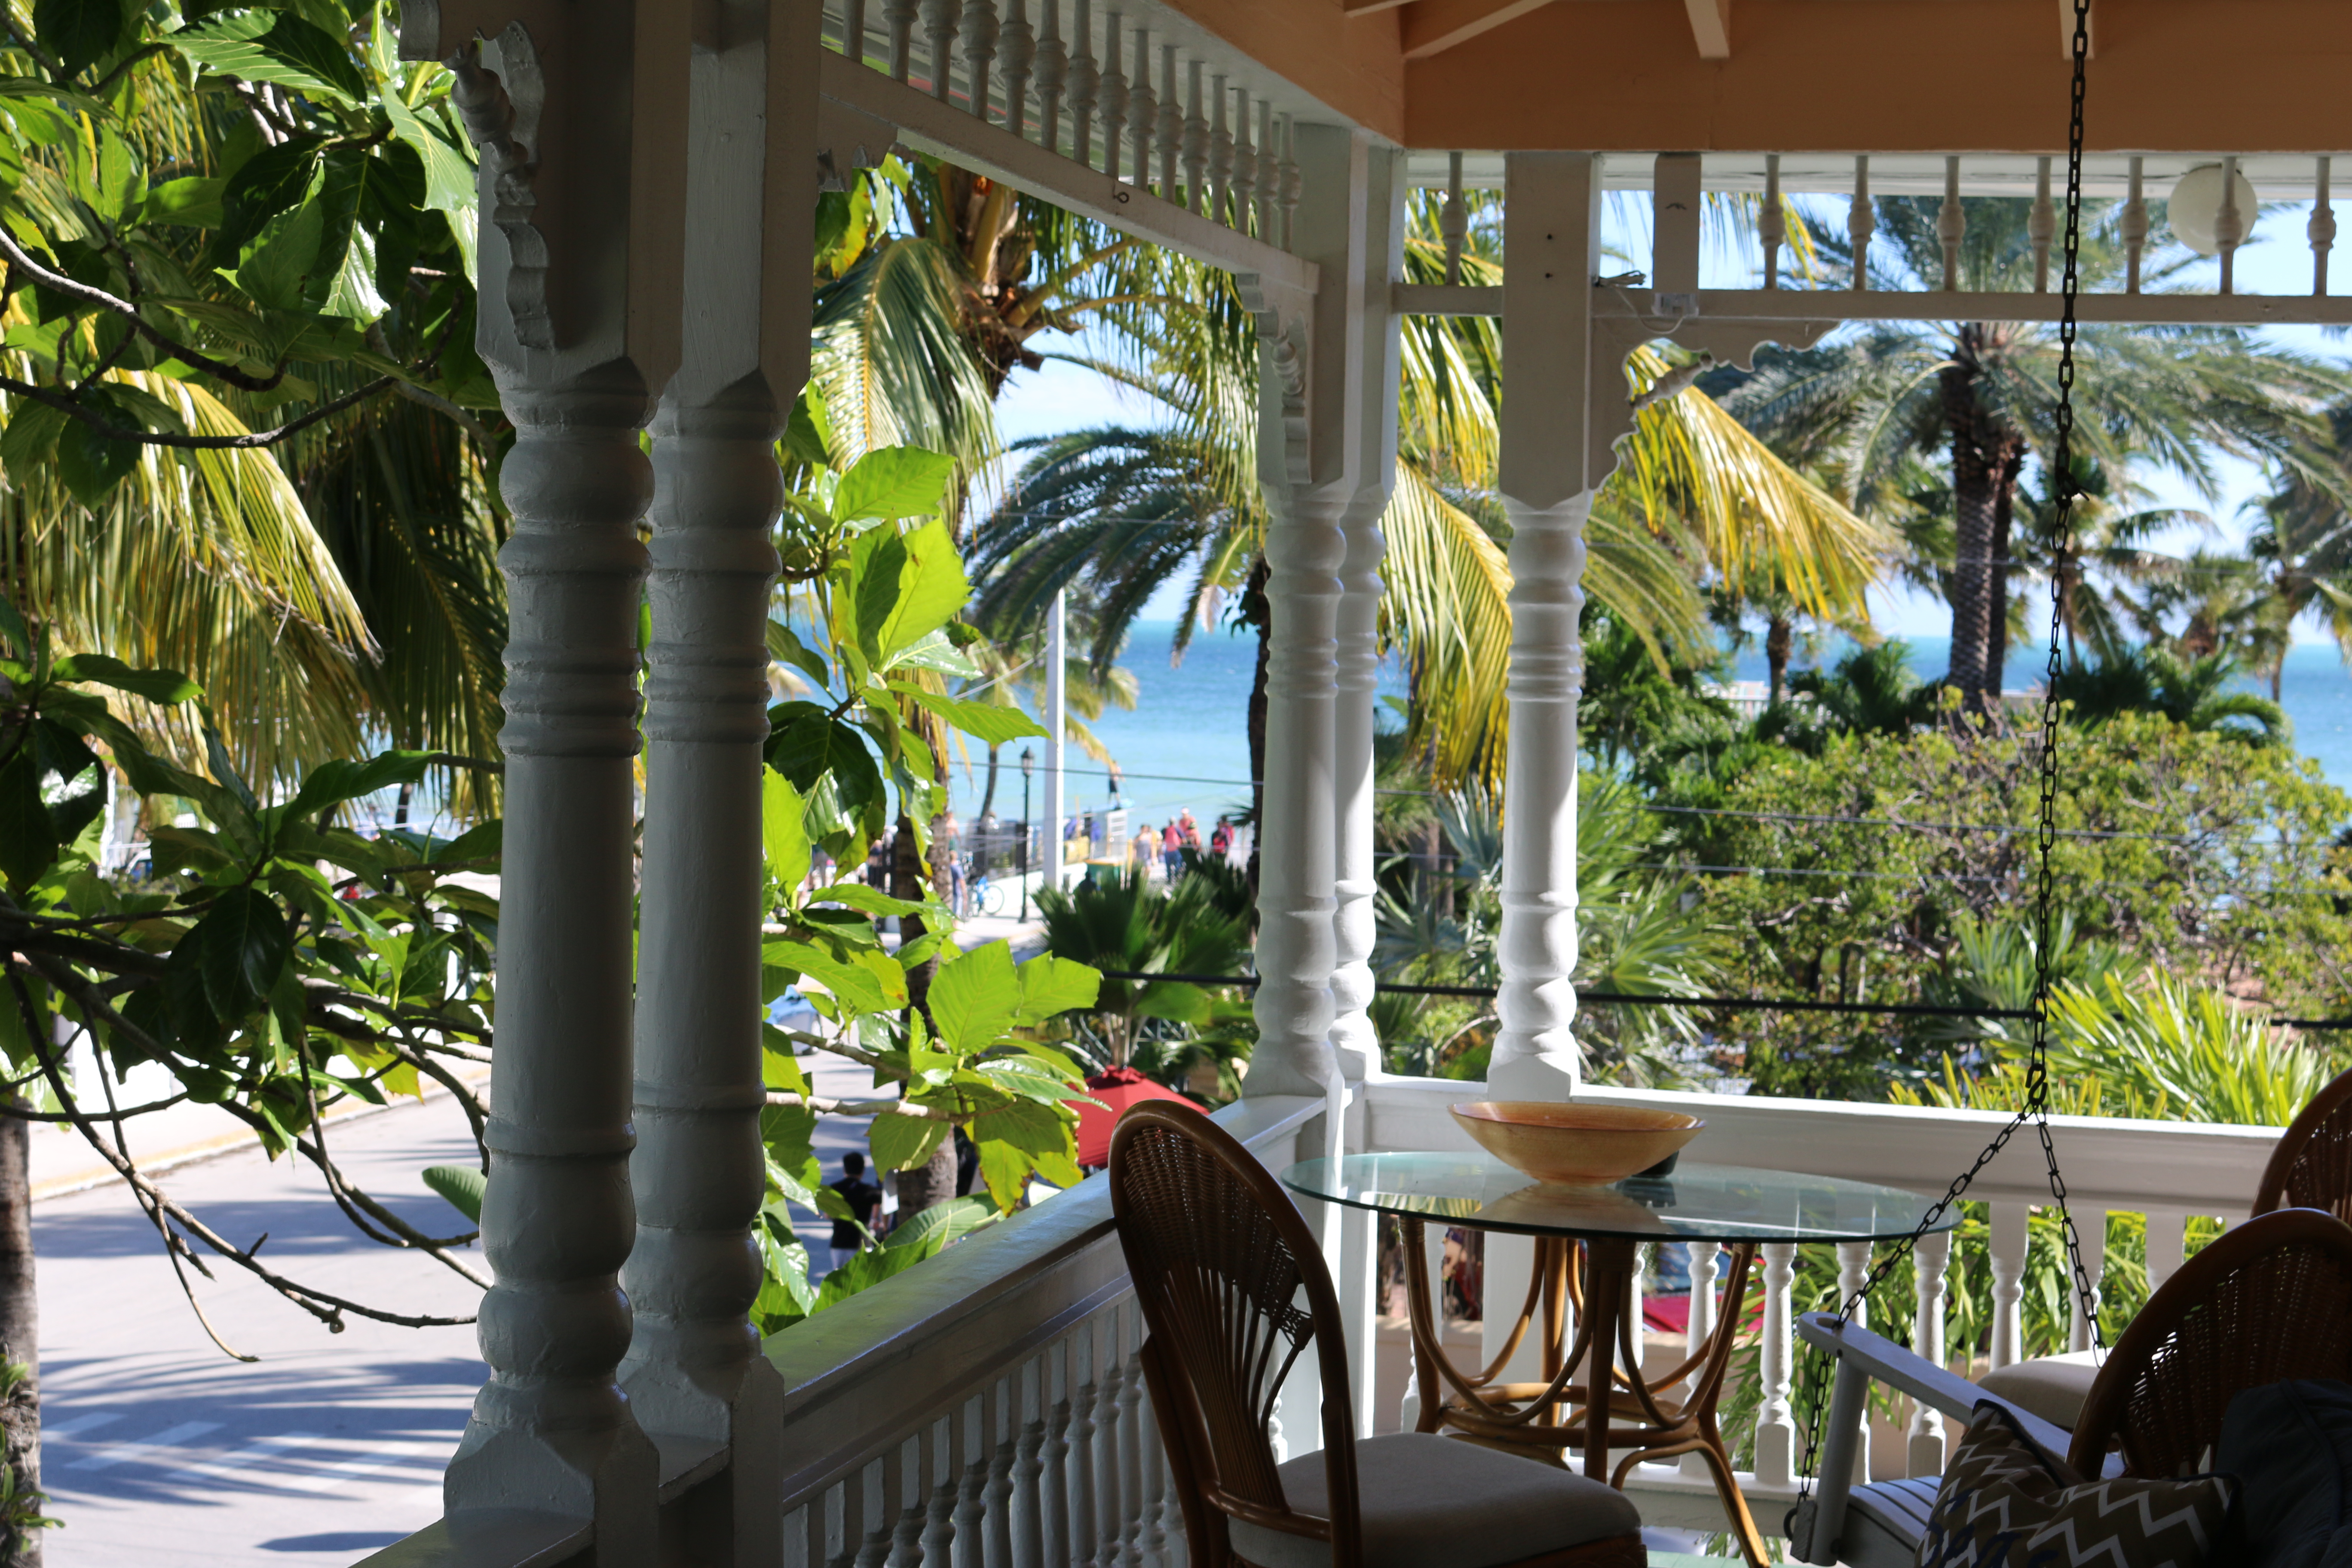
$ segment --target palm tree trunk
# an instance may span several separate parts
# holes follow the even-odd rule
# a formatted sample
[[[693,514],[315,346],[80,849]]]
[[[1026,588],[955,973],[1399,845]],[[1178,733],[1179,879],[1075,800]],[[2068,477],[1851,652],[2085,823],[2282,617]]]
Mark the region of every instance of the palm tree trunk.
[[[1765,646],[1769,674],[1768,691],[1769,703],[1777,705],[1782,700],[1787,669],[1792,655],[1792,625],[1788,617],[1775,614],[1769,617]]]
[[[1995,701],[2005,686],[2005,668],[2008,636],[2009,572],[2016,488],[2023,459],[2021,443],[2009,442],[2007,453],[1997,468],[1992,542],[1989,576],[1985,666],[1987,688]]]
[[[999,776],[999,748],[995,743],[988,746],[985,782],[983,794],[975,823],[986,823],[992,816],[992,805]]]
[[[1984,417],[1976,395],[1973,371],[1964,363],[1955,363],[1939,373],[1945,417],[1951,439],[1951,475],[1955,521],[1955,560],[1951,588],[1951,629],[1948,679],[1961,691],[1965,708],[1972,713],[1982,710],[1987,677],[1984,661],[1989,647],[1989,620],[1991,605],[1990,584],[1998,504],[1995,461],[1980,438]],[[1969,330],[1962,329],[1964,345]]]
[[[949,1139],[936,1151],[926,1165],[898,1172],[896,1176],[900,1221],[957,1195],[957,1162],[953,1141]],[[929,896],[929,871],[919,851],[912,819],[902,814],[898,819],[893,843],[890,896],[917,901]],[[907,971],[910,1007],[927,1012],[928,986],[939,965],[935,957]],[[928,929],[919,916],[900,917],[900,947],[920,941]]]

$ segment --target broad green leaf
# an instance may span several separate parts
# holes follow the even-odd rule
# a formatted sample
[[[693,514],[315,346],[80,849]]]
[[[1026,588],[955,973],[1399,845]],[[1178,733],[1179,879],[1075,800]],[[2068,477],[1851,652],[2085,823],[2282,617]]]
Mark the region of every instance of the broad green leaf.
[[[1169,982],[1156,982],[1146,985],[1136,1002],[1134,1011],[1140,1016],[1156,1017],[1201,1026],[1210,1023],[1211,1000],[1207,992],[1195,985]]]
[[[879,666],[885,658],[880,638],[897,611],[909,563],[905,540],[891,528],[878,528],[860,537],[853,547],[851,563],[854,639],[873,664]]]
[[[774,941],[762,945],[762,964],[796,970],[818,984],[854,1012],[884,1012],[907,1005],[904,974],[885,954],[860,954],[882,959],[879,968],[862,963],[843,963],[813,943],[795,941]]]
[[[111,54],[121,41],[129,20],[138,13],[124,0],[36,0],[31,9],[33,31],[68,78],[80,76],[88,68]]]
[[[226,178],[189,176],[172,180],[150,188],[141,212],[143,222],[167,224],[209,228],[220,226],[226,218],[223,197],[227,183]]]
[[[940,1250],[1000,1217],[991,1204],[973,1195],[940,1202],[908,1217],[892,1230],[886,1243],[886,1250],[919,1246]]]
[[[766,750],[767,761],[805,795],[814,790],[819,780],[830,773],[845,806],[853,811],[881,793],[883,780],[859,729],[820,714],[800,717],[771,740]]]
[[[773,1026],[762,1022],[762,1077],[765,1087],[771,1090],[806,1096],[810,1093],[810,1086],[799,1064],[793,1042]]]
[[[1024,738],[1048,738],[1048,731],[1021,709],[953,698],[923,690],[910,682],[893,680],[889,685],[920,706],[940,717],[952,726],[992,746]]]
[[[57,476],[83,505],[99,508],[140,462],[142,449],[139,443],[110,436],[83,419],[68,417],[58,434],[54,451]],[[111,386],[100,385],[86,389],[79,400],[82,405],[113,426],[138,429],[141,422],[121,408]]]
[[[355,107],[367,97],[365,87],[343,44],[311,23],[288,11],[257,9],[230,15],[169,35],[169,41],[184,54],[209,70],[255,82],[268,82]]]
[[[951,1130],[948,1122],[889,1111],[873,1118],[868,1140],[877,1168],[888,1172],[916,1168],[925,1163]]]
[[[293,211],[265,225],[258,243],[234,271],[232,281],[256,301],[270,310],[299,310],[327,237],[326,213],[320,203],[306,202]]]
[[[822,1283],[814,1310],[822,1311],[930,1258],[936,1247],[909,1247],[858,1252],[844,1266],[828,1273]]]
[[[1022,994],[1017,1017],[1022,1024],[1035,1024],[1065,1011],[1093,1007],[1099,997],[1100,973],[1084,963],[1045,953],[1021,963],[1018,972]]]
[[[299,135],[258,152],[229,175],[222,196],[223,221],[215,240],[217,259],[231,260],[275,218],[294,209],[307,197],[316,179],[325,143],[318,136]],[[175,308],[185,309],[187,303],[175,301]]]
[[[1011,1027],[1023,1001],[1023,988],[1007,942],[996,942],[979,947],[940,965],[933,976],[928,994],[928,1006],[941,1039],[960,1053],[976,1053],[996,1043]]]
[[[1034,1167],[1027,1152],[999,1140],[977,1141],[982,1179],[1000,1213],[1009,1213],[1017,1207],[1024,1193],[1028,1176]]]
[[[889,521],[934,513],[943,505],[945,489],[955,465],[951,458],[918,447],[896,447],[871,450],[843,475],[833,498],[833,517],[842,522],[869,520]]]
[[[979,679],[983,672],[954,643],[944,631],[929,634],[900,652],[892,663],[892,668],[923,668],[966,680]]]
[[[474,1224],[479,1226],[487,1184],[485,1173],[472,1166],[436,1165],[425,1169],[421,1175],[425,1185],[446,1200]]]
[[[886,667],[898,652],[917,643],[960,614],[971,596],[971,586],[945,521],[935,520],[902,538],[907,562],[899,581],[896,603],[874,638],[877,665]]]
[[[836,903],[877,917],[920,915],[935,906],[920,901],[902,900],[882,893],[866,883],[845,881],[831,885],[813,896],[811,902],[815,904]]]
[[[291,952],[291,935],[282,912],[272,900],[255,888],[240,886],[221,890],[215,903],[185,938],[198,954],[205,994],[216,1016],[226,1021],[240,1018],[272,990]]]
[[[804,644],[790,626],[778,620],[771,619],[767,626],[766,639],[770,656],[781,663],[788,664],[808,676],[820,690],[829,685],[830,674],[823,658]]]
[[[41,799],[40,782],[41,768],[34,746],[25,742],[0,771],[0,871],[21,897],[57,860],[58,846],[51,818]]]
[[[392,28],[380,19],[373,41],[382,89],[377,100],[385,113],[395,136],[418,154],[425,174],[425,207],[447,214],[462,214],[474,208],[477,199],[475,168],[458,150],[427,126],[406,103],[398,89],[398,73],[391,47]]]
[[[90,682],[127,691],[160,704],[174,704],[202,698],[203,689],[184,674],[167,669],[137,669],[102,654],[79,654],[61,658],[52,668],[53,679],[68,682]]]
[[[788,893],[798,889],[808,877],[812,849],[805,824],[806,796],[773,767],[763,771],[761,831],[769,875]]]

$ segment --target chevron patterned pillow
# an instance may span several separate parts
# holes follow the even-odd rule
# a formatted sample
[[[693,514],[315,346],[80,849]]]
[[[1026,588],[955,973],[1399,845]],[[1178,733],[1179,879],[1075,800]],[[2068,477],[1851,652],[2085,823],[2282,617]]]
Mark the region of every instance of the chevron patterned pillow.
[[[2028,1439],[2006,1410],[1989,1402],[1979,1406],[1943,1477],[1916,1561],[1923,1568],[2204,1568],[2229,1521],[2235,1487],[2231,1478],[2210,1475],[2166,1479],[2117,1477],[2085,1482]]]

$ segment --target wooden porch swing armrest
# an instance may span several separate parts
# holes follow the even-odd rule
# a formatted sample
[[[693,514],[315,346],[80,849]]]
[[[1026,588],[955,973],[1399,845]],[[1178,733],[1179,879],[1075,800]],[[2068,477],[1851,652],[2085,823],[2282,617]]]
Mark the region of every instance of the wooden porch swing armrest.
[[[1841,1323],[1833,1314],[1815,1312],[1800,1315],[1795,1327],[1800,1338],[1887,1385],[1947,1415],[1966,1423],[1979,1405],[1988,1402],[1999,1405],[2012,1415],[2027,1435],[2052,1455],[2064,1456],[2073,1435],[1925,1359],[1909,1349],[1855,1325]]]

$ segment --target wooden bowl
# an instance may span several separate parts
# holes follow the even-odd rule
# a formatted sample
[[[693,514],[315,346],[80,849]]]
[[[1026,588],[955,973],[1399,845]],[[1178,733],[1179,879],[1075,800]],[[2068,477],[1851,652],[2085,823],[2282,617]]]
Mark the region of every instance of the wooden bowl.
[[[1450,1105],[1452,1116],[1484,1148],[1507,1164],[1541,1183],[1572,1185],[1606,1184],[1647,1170],[1685,1147],[1704,1125],[1698,1119],[1683,1113],[1594,1103],[1537,1101],[1481,1101]]]

